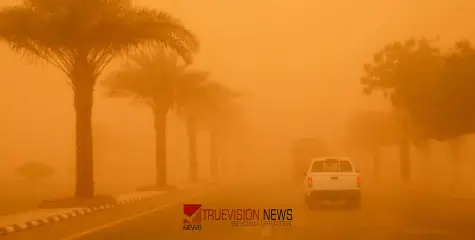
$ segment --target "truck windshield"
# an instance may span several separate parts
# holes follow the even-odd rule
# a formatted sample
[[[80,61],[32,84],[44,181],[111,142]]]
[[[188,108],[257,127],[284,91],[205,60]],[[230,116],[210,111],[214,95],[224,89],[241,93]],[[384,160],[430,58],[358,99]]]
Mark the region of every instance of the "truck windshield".
[[[345,160],[331,159],[327,159],[329,160],[321,161],[315,161],[312,166],[311,171],[312,172],[353,172],[353,168],[350,162]]]

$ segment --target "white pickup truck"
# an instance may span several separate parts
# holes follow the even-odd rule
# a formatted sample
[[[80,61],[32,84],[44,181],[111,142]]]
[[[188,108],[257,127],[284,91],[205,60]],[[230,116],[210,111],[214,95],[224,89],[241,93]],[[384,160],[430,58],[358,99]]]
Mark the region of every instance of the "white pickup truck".
[[[321,158],[317,159],[313,159],[308,170],[305,174],[304,186],[305,192],[305,202],[310,208],[314,208],[320,201],[336,201],[343,200],[351,207],[359,208],[361,203],[360,184],[360,173],[354,167],[352,161],[348,158]]]

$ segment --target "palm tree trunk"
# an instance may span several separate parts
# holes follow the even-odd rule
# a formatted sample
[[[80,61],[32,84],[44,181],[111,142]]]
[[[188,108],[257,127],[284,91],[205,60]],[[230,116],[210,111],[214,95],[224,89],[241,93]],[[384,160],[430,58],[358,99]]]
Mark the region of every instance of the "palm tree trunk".
[[[409,135],[410,131],[410,123],[409,119],[408,114],[403,112],[401,115],[401,133],[399,141],[399,147],[400,169],[400,175],[402,182],[407,183],[411,180],[411,173],[410,154],[410,150],[411,144]]]
[[[218,179],[219,167],[219,151],[218,138],[216,133],[213,129],[210,132],[210,145],[209,143],[210,151],[210,168],[211,176],[213,180],[217,180]]]
[[[452,164],[452,169],[449,170],[452,172],[451,192],[454,193],[456,190],[457,186],[459,182],[461,163],[461,157],[460,153],[462,140],[461,137],[457,137],[452,139],[451,138],[448,142],[450,155],[451,160],[450,161],[451,166]]]
[[[431,179],[434,175],[434,169],[432,160],[430,144],[430,140],[428,139],[424,139],[418,144],[418,148],[422,156],[422,160],[423,160],[419,165],[425,166],[423,167],[419,167],[418,173],[420,176],[422,187],[425,191],[430,192],[432,191],[432,188]]]
[[[198,172],[197,151],[197,123],[195,118],[193,117],[189,117],[186,119],[187,133],[188,137],[189,157],[189,165],[190,163],[189,172],[189,176],[191,181],[197,181],[198,179]]]
[[[409,182],[410,180],[411,173],[410,164],[410,140],[404,137],[401,140],[399,152],[400,162],[400,168],[401,180],[404,182]]]
[[[162,109],[154,109],[154,116],[155,138],[155,147],[156,153],[155,157],[156,163],[156,187],[160,188],[167,186],[167,148],[166,139],[167,134],[166,130],[167,126],[167,120],[168,108]]]
[[[373,158],[373,178],[376,182],[377,181],[380,179],[380,170],[381,172],[380,165],[380,149],[378,146],[374,146],[372,150]]]
[[[79,198],[90,198],[94,197],[94,173],[93,150],[92,127],[91,116],[92,118],[93,94],[95,79],[92,74],[87,76],[88,70],[87,65],[83,62],[76,65],[76,70],[72,75],[72,82],[74,86],[74,104],[76,115],[76,183],[75,196]]]

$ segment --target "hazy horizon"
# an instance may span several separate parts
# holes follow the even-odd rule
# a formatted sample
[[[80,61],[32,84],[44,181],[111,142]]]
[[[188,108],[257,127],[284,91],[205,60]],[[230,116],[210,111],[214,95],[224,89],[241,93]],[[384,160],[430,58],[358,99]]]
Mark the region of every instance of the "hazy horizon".
[[[280,1],[181,1],[173,0],[161,2],[142,0],[133,2],[138,5],[162,9],[181,19],[187,27],[198,35],[203,46],[192,67],[210,71],[214,80],[251,94],[246,101],[245,108],[253,130],[256,157],[286,161],[290,141],[301,136],[316,136],[331,142],[340,141],[345,135],[345,122],[348,115],[361,109],[387,109],[388,103],[379,95],[370,97],[362,95],[359,81],[364,63],[371,60],[372,54],[388,42],[405,39],[411,36],[433,38],[440,36],[441,43],[446,44],[464,38],[473,39],[475,31],[463,26],[472,17],[470,13],[475,9],[475,4],[467,1],[434,1],[429,4],[421,1],[370,1],[360,2]],[[5,113],[1,127],[3,148],[1,155],[6,159],[15,159],[2,162],[1,173],[12,174],[14,168],[27,161],[46,161],[57,169],[57,175],[73,179],[74,153],[74,113],[72,103],[72,92],[67,83],[67,77],[49,64],[32,65],[8,49],[4,42],[0,47],[1,56],[0,60],[6,85],[2,90],[1,101]],[[136,173],[153,166],[153,130],[150,110],[142,106],[130,105],[127,99],[107,99],[101,86],[97,83],[93,118],[96,155],[104,154],[108,157],[96,157],[96,174],[99,178],[112,170],[109,162],[116,162],[115,170],[118,175],[127,173],[127,166],[133,166]],[[169,129],[170,163],[178,173],[181,165],[186,164],[186,138],[182,120],[172,114]],[[122,60],[118,59],[106,69],[100,80],[110,72],[116,70]],[[153,179],[153,171],[149,171],[143,178]],[[113,153],[107,149],[120,149],[121,153]],[[199,158],[205,158],[207,153],[203,150]]]

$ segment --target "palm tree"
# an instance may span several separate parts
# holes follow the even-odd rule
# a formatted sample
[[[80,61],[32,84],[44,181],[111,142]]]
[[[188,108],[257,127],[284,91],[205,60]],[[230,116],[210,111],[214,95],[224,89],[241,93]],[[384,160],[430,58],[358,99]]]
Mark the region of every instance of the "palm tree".
[[[232,100],[242,94],[233,91],[223,85],[216,82],[206,81],[201,81],[194,84],[188,84],[186,90],[181,93],[177,100],[177,104],[181,115],[185,118],[189,143],[190,175],[190,180],[195,181],[198,179],[198,164],[196,151],[198,130],[200,127],[207,130],[210,135],[210,150],[211,174],[213,178],[217,178],[218,168],[218,152],[220,136],[223,134],[224,122],[231,123],[233,116],[236,117],[237,108],[232,108],[233,104]]]
[[[241,124],[243,123],[241,107],[236,103],[231,101],[235,94],[231,95],[222,95],[219,107],[217,107],[210,117],[208,128],[210,143],[210,156],[211,174],[212,178],[216,180],[218,178],[219,172],[220,158],[224,150],[228,145],[230,139],[241,129]]]
[[[189,177],[191,181],[196,181],[198,178],[197,144],[198,127],[198,118],[197,111],[200,106],[202,100],[207,97],[207,92],[203,91],[207,83],[207,76],[204,76],[204,78],[195,80],[182,81],[177,85],[176,98],[176,109],[179,115],[181,115],[185,120],[188,139],[189,167]]]
[[[177,89],[187,85],[188,82],[197,83],[206,79],[207,73],[199,71],[188,71],[185,64],[179,64],[179,57],[173,52],[160,49],[149,54],[143,52],[130,56],[131,61],[122,67],[122,69],[113,74],[103,82],[105,86],[109,88],[109,97],[130,97],[139,102],[151,108],[154,116],[154,123],[156,138],[156,187],[162,188],[167,186],[166,141],[166,136],[167,116],[171,108],[175,107],[177,95]]]
[[[43,60],[57,67],[67,75],[74,94],[74,105],[76,113],[76,183],[75,196],[82,198],[90,198],[94,196],[94,187],[92,145],[92,133],[91,120],[93,101],[93,94],[96,81],[104,69],[115,57],[136,47],[144,45],[151,46],[164,45],[176,50],[180,55],[189,60],[192,54],[197,48],[197,39],[185,28],[182,23],[165,13],[152,9],[141,9],[134,7],[129,3],[119,0],[25,0],[23,4],[5,8],[0,11],[0,38],[7,42],[13,51]]]

